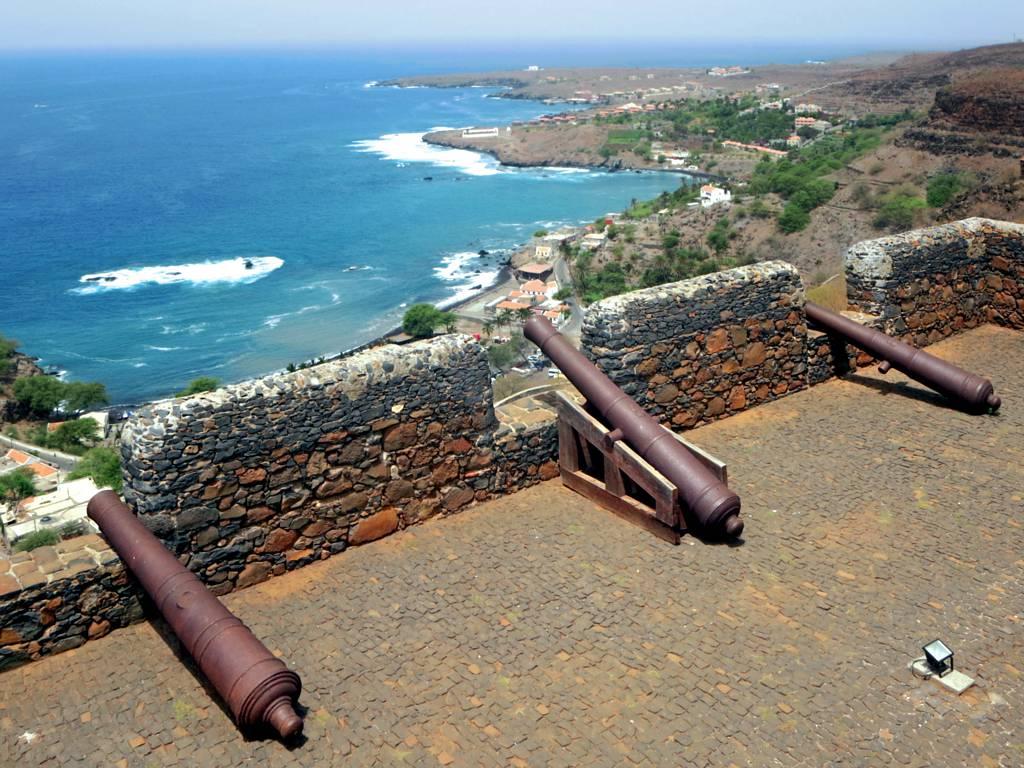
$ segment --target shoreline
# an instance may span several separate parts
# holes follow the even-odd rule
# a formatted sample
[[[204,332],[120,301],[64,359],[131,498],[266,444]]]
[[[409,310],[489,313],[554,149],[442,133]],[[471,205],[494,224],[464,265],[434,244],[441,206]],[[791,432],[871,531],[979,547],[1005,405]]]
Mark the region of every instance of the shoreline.
[[[490,157],[506,168],[531,169],[573,169],[612,174],[619,173],[665,173],[722,183],[728,183],[729,179],[724,176],[704,171],[658,166],[640,166],[624,164],[613,165],[580,163],[571,159],[534,161],[522,161],[503,159],[496,148],[470,144],[462,145],[439,138],[438,135],[448,131],[424,132],[421,138],[423,143],[433,146],[456,150],[473,152]]]

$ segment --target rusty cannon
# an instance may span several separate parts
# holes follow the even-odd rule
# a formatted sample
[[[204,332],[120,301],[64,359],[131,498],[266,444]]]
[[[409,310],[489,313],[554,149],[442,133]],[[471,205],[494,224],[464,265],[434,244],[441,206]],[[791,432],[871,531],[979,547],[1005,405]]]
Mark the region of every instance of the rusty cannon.
[[[535,315],[524,324],[524,335],[552,360],[586,399],[589,407],[612,429],[607,438],[613,441],[621,440],[676,487],[684,504],[700,531],[707,535],[736,538],[743,532],[744,524],[740,517],[740,499],[714,474],[667,430],[659,424],[560,334],[547,319]]]
[[[972,412],[995,412],[1001,406],[1001,400],[994,392],[993,384],[987,379],[964,370],[935,356],[811,302],[806,302],[804,308],[806,316],[819,328],[837,335],[881,361],[877,370],[884,374],[894,367],[909,377],[949,398]]]
[[[300,678],[271,653],[238,618],[225,608],[194,574],[185,568],[138,519],[113,491],[101,491],[90,500],[86,512],[98,525],[111,545],[141,584],[176,635],[227,704],[240,727],[248,730],[262,726],[271,728],[283,738],[290,738],[302,732],[303,720],[294,709],[301,690]]]

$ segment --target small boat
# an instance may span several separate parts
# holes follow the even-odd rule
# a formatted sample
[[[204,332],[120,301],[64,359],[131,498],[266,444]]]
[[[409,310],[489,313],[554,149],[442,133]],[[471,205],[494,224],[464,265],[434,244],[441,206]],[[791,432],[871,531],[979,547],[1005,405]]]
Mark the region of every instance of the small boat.
[[[252,261],[249,259],[245,259],[244,262],[244,266],[246,270],[254,269],[253,268],[254,266]]]
[[[431,176],[426,176],[422,178],[425,181],[433,181],[433,177]]]

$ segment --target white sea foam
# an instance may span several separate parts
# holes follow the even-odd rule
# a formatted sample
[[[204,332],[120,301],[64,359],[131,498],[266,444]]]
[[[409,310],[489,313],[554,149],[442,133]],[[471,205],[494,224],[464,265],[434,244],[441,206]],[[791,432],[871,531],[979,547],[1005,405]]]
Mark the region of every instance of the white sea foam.
[[[477,176],[489,176],[502,172],[497,160],[487,155],[467,150],[447,148],[429,144],[422,141],[424,133],[397,133],[384,135],[377,139],[356,141],[351,145],[361,152],[377,154],[386,159],[399,162],[427,163],[437,167],[452,168],[468,175]]]
[[[148,345],[144,345],[145,348],[153,351],[166,352],[177,351],[183,349],[182,347],[176,346],[167,347],[163,346],[150,345],[146,344]]]
[[[292,312],[288,312],[267,316],[264,320],[263,325],[268,328],[276,328],[282,320],[288,317],[303,315],[321,309],[321,305],[309,305]]]
[[[84,285],[72,290],[76,294],[88,294],[117,289],[132,289],[148,284],[165,285],[183,283],[190,283],[194,285],[206,285],[220,283],[250,283],[262,278],[284,265],[283,259],[272,256],[248,257],[241,257],[219,261],[210,261],[166,266],[134,267],[83,275],[78,281]]]
[[[479,273],[475,272],[481,260],[476,252],[458,252],[444,257],[440,266],[433,268],[436,277],[446,283],[452,284],[453,294],[436,305],[441,309],[465,300],[482,290],[492,286],[497,280],[500,270],[492,268],[481,269]]]
[[[201,333],[206,330],[206,323],[196,323],[185,326],[177,327],[169,325],[163,325],[161,331],[161,335],[170,335],[183,334],[196,335]]]

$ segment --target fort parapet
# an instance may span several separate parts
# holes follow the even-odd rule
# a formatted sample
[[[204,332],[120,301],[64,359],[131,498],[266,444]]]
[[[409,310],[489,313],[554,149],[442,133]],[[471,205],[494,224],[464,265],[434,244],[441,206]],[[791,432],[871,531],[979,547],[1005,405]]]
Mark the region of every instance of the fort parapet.
[[[138,411],[123,431],[124,499],[168,547],[217,594],[225,594],[415,524],[557,476],[557,432],[553,410],[522,408],[522,401],[495,408],[486,352],[468,336],[452,335],[399,347],[379,347],[295,373],[273,375],[187,398],[155,402]],[[803,313],[804,287],[794,267],[775,260],[609,298],[588,308],[583,329],[583,352],[650,412],[678,430],[724,417],[816,384],[871,359],[807,328]],[[1024,329],[1024,226],[982,219],[968,220],[859,243],[849,249],[846,268],[850,307],[863,313],[860,319],[921,346],[986,322]],[[0,669],[70,648],[141,616],[139,589],[95,536],[74,552],[44,552],[0,562]]]

